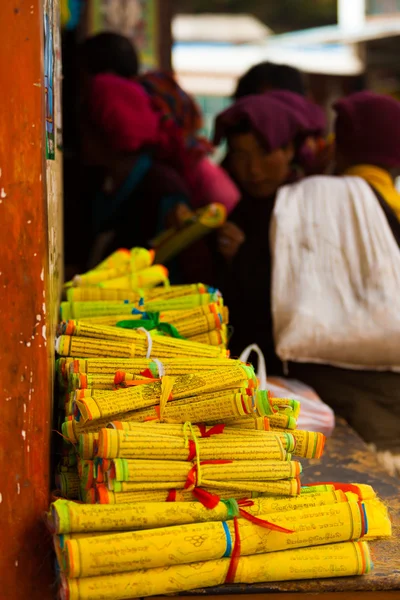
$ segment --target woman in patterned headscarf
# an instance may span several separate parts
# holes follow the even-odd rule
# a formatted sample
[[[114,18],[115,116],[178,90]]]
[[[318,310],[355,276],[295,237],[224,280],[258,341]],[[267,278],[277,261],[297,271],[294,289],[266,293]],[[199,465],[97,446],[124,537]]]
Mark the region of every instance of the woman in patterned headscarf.
[[[238,190],[229,176],[223,169],[209,160],[208,156],[213,150],[212,144],[205,138],[198,134],[203,124],[202,116],[199,108],[193,98],[181,88],[172,74],[164,71],[156,71],[143,74],[137,79],[150,96],[154,108],[167,119],[171,119],[182,133],[185,141],[185,157],[186,165],[184,176],[191,193],[191,203],[194,208],[198,208],[214,202],[223,203],[229,213],[237,203],[240,197]]]
[[[96,233],[113,231],[112,240],[104,251],[109,253],[120,247],[148,246],[151,239],[166,226],[168,215],[180,205],[188,205],[190,194],[177,170],[163,161],[164,156],[174,156],[178,159],[184,152],[182,136],[171,121],[164,121],[161,115],[154,110],[147,95],[139,84],[112,74],[101,74],[91,78],[88,89],[85,120],[87,133],[84,137],[84,155],[89,164],[98,165],[104,168],[106,176],[102,191],[97,196],[94,203],[93,217]]]

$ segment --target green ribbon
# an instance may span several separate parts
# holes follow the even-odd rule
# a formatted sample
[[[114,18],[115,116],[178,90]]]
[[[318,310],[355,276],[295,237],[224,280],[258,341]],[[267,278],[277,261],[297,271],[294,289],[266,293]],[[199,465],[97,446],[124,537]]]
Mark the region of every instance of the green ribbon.
[[[171,337],[179,339],[187,339],[180,335],[178,329],[173,325],[168,323],[160,322],[160,313],[156,312],[152,313],[151,312],[147,313],[144,313],[145,318],[137,320],[126,320],[120,321],[115,325],[118,327],[128,329],[137,329],[142,328],[150,331],[155,329]]]
[[[225,504],[227,508],[227,519],[232,519],[235,517],[239,516],[239,508],[238,504],[236,500],[232,498],[228,499],[221,499],[221,502]]]

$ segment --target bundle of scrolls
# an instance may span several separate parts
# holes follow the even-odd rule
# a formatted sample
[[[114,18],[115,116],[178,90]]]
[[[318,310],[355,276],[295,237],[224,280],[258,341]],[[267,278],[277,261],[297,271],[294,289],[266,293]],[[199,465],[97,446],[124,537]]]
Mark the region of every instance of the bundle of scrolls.
[[[52,503],[47,519],[52,534],[59,570],[59,595],[64,600],[117,600],[179,592],[226,583],[251,583],[366,574],[372,569],[368,541],[392,535],[387,510],[370,486],[352,483],[301,484],[302,460],[321,458],[326,440],[323,434],[296,429],[301,403],[289,398],[275,398],[260,389],[253,366],[228,357],[228,311],[219,292],[204,285],[168,286],[164,267],[153,264],[153,252],[138,248],[118,251],[93,270],[74,279],[67,291],[67,301],[62,304],[56,349],[58,354],[56,366],[63,441],[56,477],[59,498]]]

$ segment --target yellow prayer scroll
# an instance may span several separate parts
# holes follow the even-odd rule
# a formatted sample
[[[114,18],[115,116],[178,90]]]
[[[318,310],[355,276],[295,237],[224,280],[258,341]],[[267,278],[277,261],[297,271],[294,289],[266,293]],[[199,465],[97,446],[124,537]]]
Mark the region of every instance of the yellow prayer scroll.
[[[294,437],[291,433],[278,431],[266,431],[250,430],[219,425],[215,427],[205,425],[201,428],[196,425],[192,425],[191,433],[198,437],[211,437],[217,435],[222,436],[229,441],[233,438],[244,438],[248,441],[255,443],[266,440],[273,439],[278,436],[285,450],[298,456],[304,456],[301,454],[298,455]],[[157,436],[162,435],[175,436],[181,438],[185,438],[186,432],[185,424],[163,423],[152,421],[148,421],[144,423],[114,421],[108,426],[115,429],[133,432],[136,434]],[[306,457],[311,458],[315,456],[314,455]],[[242,445],[246,441],[243,440]]]
[[[224,421],[229,418],[250,415],[252,408],[252,397],[241,394],[226,394],[228,395],[215,397],[205,401],[191,402],[190,398],[180,401],[168,402],[163,412],[163,419],[172,423],[180,423],[188,421],[193,422],[219,422]],[[142,421],[149,419],[159,418],[159,411],[154,407],[136,412],[136,420],[133,415],[133,420]]]
[[[95,269],[84,274],[74,276],[73,285],[77,287],[84,286],[93,286],[103,281],[114,279],[123,275],[128,271],[126,265],[122,265],[109,268]]]
[[[225,339],[225,325],[228,321],[228,311],[226,307],[220,306],[216,303],[206,305],[190,310],[174,310],[159,313],[159,318],[160,322],[170,323],[175,326],[181,335],[185,337],[191,337],[215,330],[220,330],[219,339]],[[132,314],[126,312],[128,310],[125,305],[125,313],[110,315],[85,317],[78,319],[82,323],[91,323],[95,325],[99,325],[114,326],[121,321],[135,321],[145,318],[142,313]],[[211,335],[209,339],[213,339]]]
[[[79,436],[84,433],[98,433],[102,427],[106,427],[109,421],[109,418],[101,419],[92,423],[91,421],[87,424],[82,424],[74,419],[73,417],[68,417],[62,425],[62,433],[70,442],[74,443],[78,442]],[[128,413],[120,417],[127,421],[132,418],[134,414],[136,419],[136,413],[135,412],[131,413]]]
[[[182,502],[192,502],[195,498],[192,492],[180,488],[164,489],[160,490],[155,484],[149,489],[144,489],[138,484],[132,484],[129,482],[117,482],[120,491],[116,492],[107,488],[104,484],[99,484],[95,486],[95,497],[91,497],[88,502],[93,503],[96,501],[102,504],[126,504],[146,501],[169,502],[173,501]],[[289,480],[271,481],[265,481],[258,484],[259,492],[252,489],[256,485],[251,483],[236,482],[234,489],[228,484],[221,488],[217,484],[211,488],[203,485],[202,489],[224,500],[232,499],[243,500],[261,498],[275,498],[284,497],[289,499],[298,497],[300,489],[300,484],[299,479],[287,479]]]
[[[80,495],[80,479],[77,471],[75,470],[73,471],[69,471],[61,472],[57,473],[56,477],[56,481],[57,487],[65,498],[72,499],[79,499]]]
[[[69,356],[92,357],[101,356],[127,358],[134,357],[136,350],[135,342],[118,342],[99,339],[61,335],[56,340],[56,352],[61,356]]]
[[[232,497],[238,499],[262,496],[295,496],[299,494],[300,490],[300,481],[299,477],[276,480],[262,480],[256,481],[252,480],[228,481],[203,479],[200,487],[213,494],[225,499]],[[119,481],[108,477],[108,485],[110,490],[118,494],[143,491],[166,490],[185,490],[182,480],[171,480],[167,482],[162,481],[148,482]],[[125,502],[130,501],[127,496]]]
[[[161,382],[150,383],[116,391],[104,395],[94,390],[92,397],[80,394],[76,401],[76,405],[80,412],[82,423],[101,419],[155,405],[161,403],[162,389],[163,382],[169,377],[165,376]],[[240,365],[235,367],[219,369],[202,374],[190,374],[171,379],[172,383],[172,389],[171,394],[166,396],[165,401],[170,399],[177,400],[198,394],[232,388],[242,385],[248,387],[254,384],[254,373],[252,369],[244,365]],[[246,414],[244,409],[238,408],[240,412],[232,414]],[[185,420],[201,420],[201,416],[199,419],[185,418]],[[233,400],[238,404],[238,400]]]
[[[132,272],[136,272],[141,271],[148,268],[152,265],[154,261],[155,255],[154,251],[143,248],[137,247],[133,247],[130,252],[130,267]]]
[[[115,251],[96,266],[94,270],[100,270],[113,268],[118,267],[124,267],[128,269],[130,264],[131,258],[131,251],[124,248],[122,248]]]
[[[220,502],[216,508],[210,509],[203,506],[200,502],[194,501],[191,493],[186,493],[189,501],[185,502],[165,502],[166,495],[161,491],[162,502],[155,502],[151,500],[117,506],[105,504],[87,505],[61,499],[56,501],[51,505],[48,517],[48,524],[51,530],[58,534],[76,532],[105,532],[150,529],[175,525],[213,521],[224,521],[239,515],[239,506],[234,502]],[[250,506],[246,505],[245,510],[254,516],[267,515],[274,513],[285,513],[334,504],[347,502],[346,495],[340,491],[313,495],[283,498],[254,498]]]
[[[215,302],[210,304],[187,310],[171,310],[163,312],[160,312],[160,320],[178,325],[182,321],[191,321],[200,325],[203,323],[205,317],[212,315],[217,316],[222,323],[228,323],[229,317],[229,313],[228,308]]]
[[[82,459],[92,459],[95,455],[97,451],[97,447],[98,443],[99,435],[98,433],[87,433],[79,436],[79,454]]]
[[[203,485],[213,487],[218,483],[222,488],[224,482],[230,482],[232,490],[236,487],[235,482],[251,482],[257,492],[257,483],[272,480],[282,480],[288,478],[297,478],[301,472],[301,464],[296,461],[251,461],[241,460],[239,461],[228,461],[203,464],[193,476],[194,483],[199,486]],[[143,489],[151,489],[151,483],[160,482],[166,489],[177,487],[184,487],[192,468],[197,465],[182,461],[121,459],[113,459],[112,464],[112,469],[108,479],[119,482],[129,482],[143,484]],[[176,487],[173,483],[179,483]]]
[[[187,460],[189,455],[193,460],[196,448],[203,460],[261,460],[284,461],[288,457],[278,436],[252,442],[250,439],[243,443],[243,438],[237,437],[226,438],[223,434],[197,441],[197,445],[188,446],[182,438],[164,436],[154,437],[138,434],[133,432],[109,429],[102,429],[99,434],[98,448],[97,455],[102,458],[130,458],[176,460]]]
[[[322,455],[326,439],[324,435],[320,433],[300,430],[296,429],[286,429],[285,431],[292,434],[296,441],[296,455],[308,458],[320,458]],[[273,427],[271,422],[271,429],[276,433],[280,433],[281,429]]]
[[[268,431],[270,430],[270,423],[268,417],[255,417],[253,418],[244,418],[230,419],[225,421],[229,427],[232,427],[251,430]]]
[[[126,303],[124,298],[120,300],[97,301],[99,300],[85,301],[62,302],[60,308],[61,319],[65,321],[71,319],[76,319],[96,317],[115,315],[125,315],[129,317],[136,306],[136,303]],[[92,294],[96,288],[81,288],[83,289],[92,290]],[[76,291],[80,289],[76,287]]]
[[[128,342],[144,342],[143,336],[135,330],[126,329],[117,327],[96,324],[72,320],[68,320],[67,322],[61,324],[59,328],[63,334],[67,335],[106,340]]]
[[[80,302],[110,302],[121,301],[138,302],[142,296],[145,301],[156,297],[159,298],[169,299],[189,295],[203,294],[207,292],[207,287],[202,284],[190,284],[188,285],[175,285],[167,287],[149,289],[143,290],[143,295],[139,291],[111,289],[92,288],[71,288],[67,290],[67,298],[69,303]]]
[[[366,510],[368,529],[365,538],[369,540],[387,538],[391,537],[392,533],[392,526],[388,510],[384,503],[377,498],[373,498],[365,501],[364,505]]]
[[[70,577],[91,577],[120,572],[155,568],[221,558],[230,554],[235,543],[236,533],[234,524],[230,522],[206,522],[140,531],[77,538],[67,540],[65,546],[66,574]],[[244,519],[238,520],[242,556],[289,549],[347,541],[360,538],[363,533],[362,509],[358,503],[349,502],[315,509],[307,509],[293,513],[268,514],[268,522],[286,529],[285,532],[268,529]],[[164,547],[168,547],[168,553],[160,552]],[[201,544],[195,542],[201,538]]]
[[[168,283],[168,269],[162,265],[154,265],[146,269],[111,279],[105,279],[97,283],[98,287],[105,289],[115,289],[138,290],[155,287],[161,284]]]
[[[115,375],[107,375],[99,374],[87,375],[84,373],[79,373],[70,375],[69,380],[69,388],[71,391],[84,389],[95,390],[113,390],[117,389],[117,386],[122,386],[127,382],[138,381],[149,382],[152,378],[145,377],[140,375],[136,375],[132,373],[117,372]]]
[[[215,346],[222,346],[227,344],[227,339],[222,330],[207,331],[209,332],[194,335],[189,338],[192,341],[199,343],[207,344]]]
[[[210,314],[196,318],[198,319],[191,318],[187,321],[183,320],[175,324],[176,327],[180,335],[187,338],[189,337],[198,336],[202,334],[206,334],[218,333],[214,330],[222,330],[222,323],[219,316],[215,314]],[[167,321],[173,324],[173,321]],[[210,343],[208,340],[206,343]]]
[[[168,299],[164,297],[159,299],[156,298],[147,300],[145,299],[144,305],[142,309],[148,312],[158,312],[182,310],[189,310],[216,302],[222,306],[222,300],[216,293],[204,293],[200,294],[186,295]]]
[[[63,370],[68,369],[70,373],[100,374],[104,375],[106,374],[114,376],[117,371],[129,372],[136,375],[147,369],[151,370],[155,377],[166,375],[176,376],[188,373],[196,373],[213,370],[221,367],[238,366],[240,361],[222,357],[214,358],[187,357],[173,358],[170,357],[155,361],[153,359],[137,358],[132,359],[112,358],[106,358],[96,358],[78,359],[70,358],[58,359],[67,361]]]
[[[163,262],[169,261],[185,248],[210,233],[211,230],[222,226],[226,219],[227,215],[226,207],[222,204],[218,203],[213,203],[199,209],[188,222],[183,224],[182,228],[165,231],[152,241],[156,251],[156,262]]]
[[[119,574],[77,579],[63,579],[61,590],[61,600],[96,600],[100,597],[104,600],[129,600],[133,598],[189,591],[193,589],[220,585],[224,583],[228,573],[230,562],[229,558],[197,563],[195,569],[193,564],[166,567]],[[371,563],[368,545],[364,542],[345,542],[312,548],[306,548],[240,557],[234,580],[235,583],[257,583],[301,579],[328,578],[332,577],[361,575],[370,571]]]
[[[146,333],[138,334],[134,342],[130,340],[118,342],[107,339],[61,335],[56,339],[56,353],[61,356],[76,356],[82,358],[96,357],[121,358],[142,358],[154,356],[161,359],[171,357],[187,356],[209,358],[227,358],[229,354],[225,349],[204,344],[166,337],[158,336],[156,340]]]

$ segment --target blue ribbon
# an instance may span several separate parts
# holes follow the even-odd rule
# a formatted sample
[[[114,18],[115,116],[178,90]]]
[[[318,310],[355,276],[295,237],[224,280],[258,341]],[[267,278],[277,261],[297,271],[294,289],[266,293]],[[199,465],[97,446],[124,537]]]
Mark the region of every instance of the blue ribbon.
[[[226,544],[227,542],[226,550],[222,558],[226,558],[231,556],[232,548],[232,539],[229,527],[225,521],[222,522],[222,523],[226,537]]]

